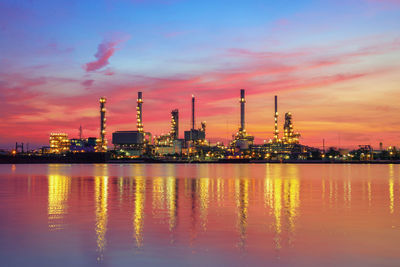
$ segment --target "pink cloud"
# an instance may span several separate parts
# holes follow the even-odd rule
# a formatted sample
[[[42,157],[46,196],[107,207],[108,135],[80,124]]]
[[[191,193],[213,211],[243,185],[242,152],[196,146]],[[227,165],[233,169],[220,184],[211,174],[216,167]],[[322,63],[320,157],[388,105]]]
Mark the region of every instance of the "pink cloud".
[[[91,87],[94,82],[94,80],[90,79],[88,80],[86,80],[81,83],[84,87]]]
[[[97,60],[90,62],[85,64],[84,67],[87,72],[95,71],[100,69],[108,65],[109,64],[109,60],[116,50],[116,46],[120,43],[121,43],[121,39],[117,41],[104,41],[98,45],[98,48],[96,53],[95,56]]]

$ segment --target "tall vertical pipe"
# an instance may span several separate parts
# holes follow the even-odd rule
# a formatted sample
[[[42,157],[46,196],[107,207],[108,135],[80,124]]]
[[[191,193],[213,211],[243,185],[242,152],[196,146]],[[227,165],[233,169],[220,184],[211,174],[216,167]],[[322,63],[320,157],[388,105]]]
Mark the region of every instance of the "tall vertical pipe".
[[[245,89],[241,89],[240,92],[240,113],[241,117],[240,122],[240,131],[244,131],[245,129]]]
[[[100,105],[100,146],[99,151],[104,151],[107,149],[106,144],[105,138],[106,130],[106,111],[105,107],[106,99],[105,97],[101,97],[99,101]]]
[[[278,134],[279,136],[278,125],[278,98],[275,94],[275,106],[274,123],[274,140],[277,141],[278,141],[279,137]]]
[[[195,97],[196,96],[192,95],[192,128],[194,131],[195,127]]]
[[[142,96],[142,92],[138,92],[137,107],[137,128],[138,132],[143,132],[142,112],[142,107],[143,101]]]

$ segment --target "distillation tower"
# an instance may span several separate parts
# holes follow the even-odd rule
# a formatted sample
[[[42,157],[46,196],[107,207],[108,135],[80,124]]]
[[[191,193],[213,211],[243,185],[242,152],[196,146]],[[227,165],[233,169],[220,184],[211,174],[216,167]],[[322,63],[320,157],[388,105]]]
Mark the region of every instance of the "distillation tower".
[[[142,92],[138,92],[137,105],[137,113],[136,118],[137,116],[137,122],[136,124],[138,132],[143,133],[143,129],[142,112],[142,107],[143,101],[142,96]]]
[[[171,125],[170,136],[172,140],[175,140],[179,138],[179,113],[178,109],[175,109],[171,111]]]
[[[97,149],[101,152],[107,151],[107,141],[105,137],[106,133],[106,109],[105,107],[106,99],[105,97],[101,97],[99,101],[100,105],[100,140],[99,149]]]
[[[278,97],[276,94],[274,98],[275,102],[275,106],[274,121],[274,135],[273,142],[276,143],[280,142],[279,136],[278,123]]]
[[[288,112],[286,113],[285,114],[284,133],[283,140],[282,140],[284,144],[298,144],[300,135],[299,133],[295,133],[293,127],[292,116],[291,112]]]

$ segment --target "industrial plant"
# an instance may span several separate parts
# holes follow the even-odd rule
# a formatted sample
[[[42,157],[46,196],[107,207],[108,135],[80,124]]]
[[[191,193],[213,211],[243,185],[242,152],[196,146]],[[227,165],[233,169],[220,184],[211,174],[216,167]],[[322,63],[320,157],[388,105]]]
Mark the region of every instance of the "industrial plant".
[[[98,139],[92,137],[88,139],[69,139],[65,133],[55,133],[50,135],[50,153],[62,153],[71,152],[76,153],[93,151],[98,152],[107,152],[112,160],[150,160],[196,162],[204,161],[211,162],[215,161],[222,162],[254,160],[286,160],[291,159],[296,160],[309,158],[316,149],[299,144],[300,133],[294,131],[293,118],[290,112],[286,112],[282,138],[279,136],[278,117],[278,97],[275,95],[274,123],[273,138],[262,144],[254,144],[254,137],[246,131],[245,110],[246,99],[245,94],[245,89],[241,89],[239,98],[240,112],[240,125],[236,133],[232,135],[232,140],[226,145],[221,143],[211,144],[206,137],[206,121],[201,121],[200,125],[196,124],[196,98],[192,94],[191,101],[191,116],[190,129],[184,131],[182,139],[179,134],[179,109],[174,109],[170,112],[171,116],[170,129],[168,133],[156,136],[145,130],[143,119],[143,110],[144,100],[142,91],[137,92],[136,109],[136,129],[125,131],[116,131],[112,133],[112,149],[108,148],[106,137],[106,97],[101,97],[99,101],[100,105],[100,133]]]
[[[273,127],[271,133],[272,138],[257,145],[254,138],[246,129],[245,89],[241,89],[239,97],[240,119],[240,124],[236,133],[232,134],[232,139],[226,144],[218,142],[212,145],[206,137],[206,122],[202,121],[196,125],[196,97],[192,95],[190,103],[191,104],[190,129],[184,130],[183,138],[180,138],[180,122],[179,109],[170,110],[170,128],[167,134],[153,135],[146,130],[143,118],[143,108],[145,104],[143,92],[137,92],[136,107],[136,118],[135,129],[124,131],[116,131],[112,133],[111,145],[106,138],[106,105],[107,101],[105,97],[99,98],[99,110],[100,116],[99,137],[82,138],[82,127],[80,127],[79,138],[69,138],[67,133],[57,132],[50,133],[49,145],[37,151],[24,152],[24,144],[16,144],[15,150],[10,154],[14,157],[7,157],[2,161],[9,162],[160,162],[188,163],[193,162],[214,162],[218,163],[241,162],[261,163],[266,162],[299,162],[308,161],[333,162],[392,160],[400,160],[400,152],[394,147],[384,151],[381,144],[380,150],[374,150],[368,145],[362,145],[359,149],[351,151],[330,147],[327,151],[324,144],[322,149],[307,146],[300,143],[300,133],[295,130],[292,112],[285,112],[282,135],[280,134],[279,127],[278,96],[274,96],[274,108],[271,112],[271,123],[273,120]]]

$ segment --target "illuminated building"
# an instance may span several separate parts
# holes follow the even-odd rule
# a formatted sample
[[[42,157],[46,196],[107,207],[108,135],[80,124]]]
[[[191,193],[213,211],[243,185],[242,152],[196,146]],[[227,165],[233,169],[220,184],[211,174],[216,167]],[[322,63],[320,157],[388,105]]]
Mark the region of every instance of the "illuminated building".
[[[50,141],[50,153],[58,153],[56,154],[68,152],[70,147],[70,142],[68,138],[68,134],[64,133],[51,133],[49,143]]]
[[[138,92],[137,104],[136,113],[136,123],[137,131],[117,131],[112,134],[112,142],[116,150],[123,151],[127,156],[131,156],[136,157],[142,155],[147,146],[147,145],[151,144],[151,133],[147,132],[144,132],[142,117],[142,107],[143,103],[142,92]]]
[[[107,151],[107,141],[105,137],[106,133],[106,111],[105,107],[106,99],[105,97],[101,97],[99,101],[100,105],[100,141],[98,149],[99,152],[102,152]]]
[[[293,115],[289,112],[288,111],[285,115],[284,131],[284,135],[282,139],[283,143],[286,144],[298,144],[299,142],[299,138],[300,134],[299,133],[295,133],[293,129],[292,116]]]
[[[95,152],[96,145],[96,138],[94,137],[90,137],[86,139],[70,139],[70,151],[73,152],[77,153],[80,152]],[[100,147],[100,141],[98,146]]]
[[[245,90],[241,88],[240,93],[240,127],[238,132],[233,137],[233,141],[231,142],[231,146],[236,147],[240,149],[248,149],[249,145],[253,145],[254,137],[247,134],[245,127]]]
[[[70,151],[73,152],[85,152],[85,143],[83,139],[70,139]]]

